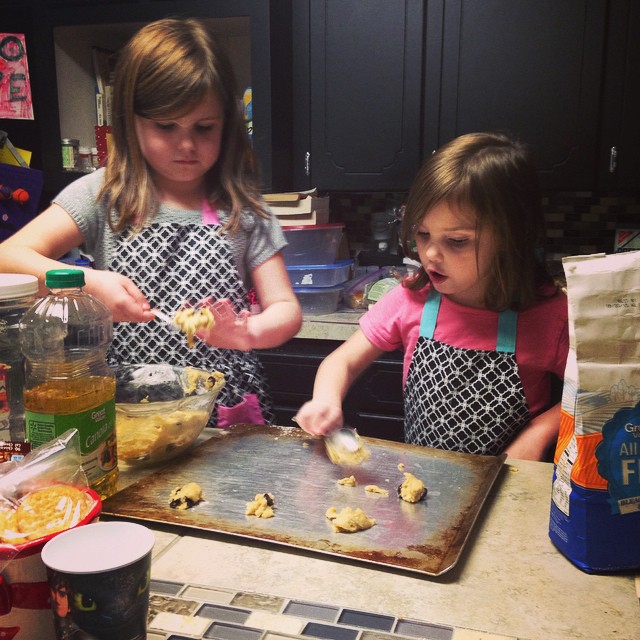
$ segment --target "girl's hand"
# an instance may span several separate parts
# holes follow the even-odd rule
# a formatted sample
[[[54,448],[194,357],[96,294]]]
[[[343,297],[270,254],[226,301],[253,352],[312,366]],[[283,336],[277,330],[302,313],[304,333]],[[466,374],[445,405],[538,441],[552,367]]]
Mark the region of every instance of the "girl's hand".
[[[248,319],[251,315],[250,311],[243,310],[237,315],[229,299],[223,299],[216,301],[207,298],[198,305],[205,306],[211,309],[215,322],[213,327],[199,331],[196,336],[212,347],[241,350],[245,351],[252,348],[252,342],[248,326]]]
[[[319,400],[312,400],[305,403],[300,409],[295,417],[296,421],[303,430],[313,435],[321,436],[330,432],[343,426],[344,422],[343,413],[341,407]]]
[[[85,285],[84,290],[103,302],[112,312],[114,322],[147,322],[155,319],[154,315],[150,310],[150,304],[138,287],[127,277],[118,273],[100,270],[85,269]]]

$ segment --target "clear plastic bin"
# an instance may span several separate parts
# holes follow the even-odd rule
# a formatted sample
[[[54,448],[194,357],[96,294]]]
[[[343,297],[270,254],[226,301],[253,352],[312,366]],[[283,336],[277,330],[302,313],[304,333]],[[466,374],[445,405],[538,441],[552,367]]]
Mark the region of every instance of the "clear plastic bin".
[[[348,259],[330,264],[287,266],[286,268],[292,285],[306,287],[331,287],[346,282],[349,278],[350,273],[353,265],[353,260]]]
[[[282,227],[288,245],[283,249],[282,254],[286,265],[323,265],[335,263],[345,224],[339,223],[333,224]]]
[[[337,310],[342,290],[342,285],[338,285],[333,287],[292,287],[301,305],[302,309],[303,315],[320,315],[333,313]]]

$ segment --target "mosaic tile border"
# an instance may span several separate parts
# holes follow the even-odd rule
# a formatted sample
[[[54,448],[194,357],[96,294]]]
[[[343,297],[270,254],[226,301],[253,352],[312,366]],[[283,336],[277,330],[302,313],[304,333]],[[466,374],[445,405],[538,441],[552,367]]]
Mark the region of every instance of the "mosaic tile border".
[[[380,614],[352,608],[315,603],[300,599],[289,599],[271,595],[184,583],[151,580],[150,592],[149,627],[147,640],[312,640],[414,640],[418,638],[426,640],[519,640],[512,636],[496,635],[473,630]]]

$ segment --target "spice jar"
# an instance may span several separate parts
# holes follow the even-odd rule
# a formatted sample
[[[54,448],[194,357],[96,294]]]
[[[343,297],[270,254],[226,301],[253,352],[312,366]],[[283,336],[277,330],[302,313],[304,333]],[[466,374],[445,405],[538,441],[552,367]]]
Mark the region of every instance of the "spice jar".
[[[100,166],[100,163],[98,155],[98,151],[97,147],[93,147],[90,149],[91,153],[91,163],[93,167],[93,168],[97,170]]]
[[[68,171],[75,171],[77,167],[79,151],[79,140],[70,138],[62,138],[61,142],[62,154],[62,162],[63,170]]]
[[[91,152],[89,147],[82,146],[79,147],[78,160],[78,168],[81,172],[88,173],[94,170],[91,161]]]

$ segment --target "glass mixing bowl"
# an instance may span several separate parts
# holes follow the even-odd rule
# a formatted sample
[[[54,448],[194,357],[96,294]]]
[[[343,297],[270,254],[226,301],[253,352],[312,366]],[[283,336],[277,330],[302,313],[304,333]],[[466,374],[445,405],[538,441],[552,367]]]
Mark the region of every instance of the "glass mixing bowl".
[[[177,367],[165,364],[124,365],[116,369],[116,427],[118,460],[127,465],[149,465],[167,461],[183,453],[194,443],[209,421],[219,393],[225,383],[224,375],[218,371],[210,372],[190,367]]]

